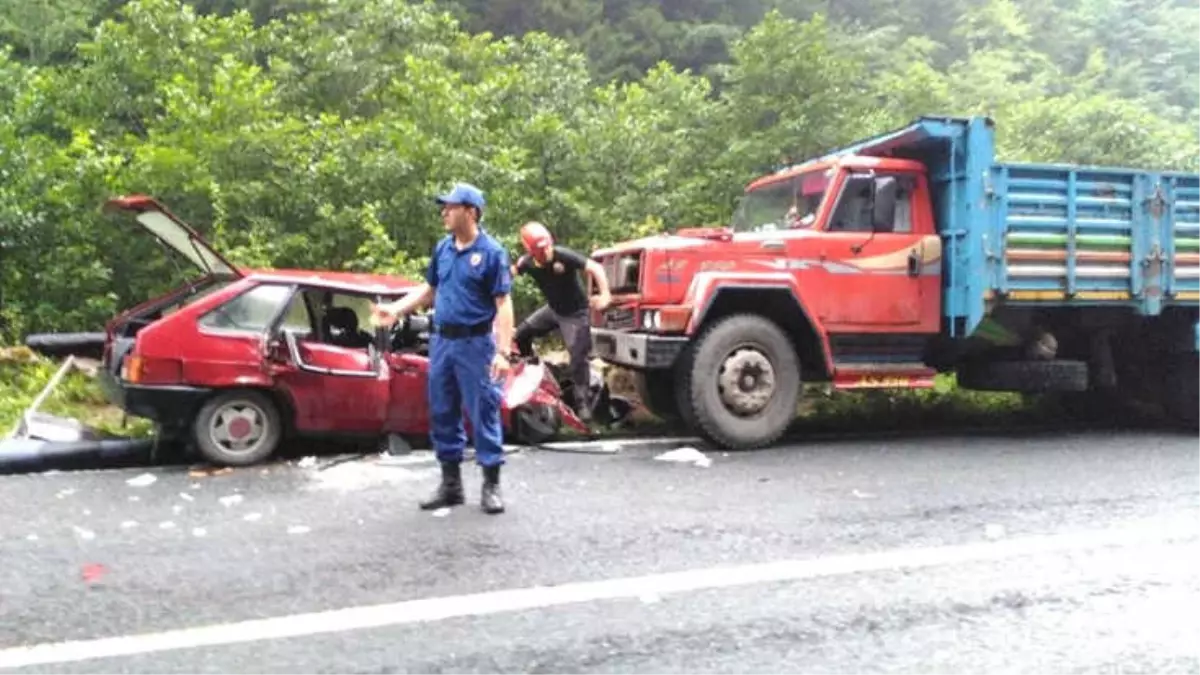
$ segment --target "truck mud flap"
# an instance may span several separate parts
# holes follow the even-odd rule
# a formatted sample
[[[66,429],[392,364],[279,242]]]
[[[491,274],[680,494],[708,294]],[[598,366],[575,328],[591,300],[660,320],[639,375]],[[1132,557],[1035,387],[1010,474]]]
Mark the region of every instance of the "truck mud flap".
[[[1085,361],[1073,360],[1049,360],[1043,361],[1015,360],[1011,361],[995,361],[967,364],[960,368],[958,374],[958,385],[966,389],[988,391],[997,391],[1031,393],[1058,392],[1078,392],[1087,391],[1089,387],[1088,365]]]

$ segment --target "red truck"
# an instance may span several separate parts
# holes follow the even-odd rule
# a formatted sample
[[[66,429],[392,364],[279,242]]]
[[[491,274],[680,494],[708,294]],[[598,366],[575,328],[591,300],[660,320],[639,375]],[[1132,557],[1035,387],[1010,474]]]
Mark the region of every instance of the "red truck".
[[[592,313],[594,349],[603,361],[635,370],[644,405],[660,417],[679,420],[718,447],[745,450],[777,441],[795,417],[803,382],[830,382],[835,389],[931,387],[938,372],[954,372],[964,388],[1027,392],[1063,392],[1086,401],[1113,394],[1158,402],[1175,418],[1194,426],[1199,418],[1197,349],[1200,314],[1200,174],[1101,167],[997,163],[991,119],[923,117],[908,126],[760,178],[748,185],[729,226],[686,229],[618,244],[593,253],[608,274],[615,301],[609,309]]]

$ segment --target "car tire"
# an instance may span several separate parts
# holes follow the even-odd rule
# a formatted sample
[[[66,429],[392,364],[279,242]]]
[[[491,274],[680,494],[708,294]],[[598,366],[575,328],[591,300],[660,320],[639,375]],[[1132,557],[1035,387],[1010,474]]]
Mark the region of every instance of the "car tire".
[[[759,315],[739,314],[725,317],[704,330],[694,344],[682,382],[682,402],[689,408],[684,417],[695,421],[696,429],[702,437],[724,449],[747,450],[767,446],[780,438],[795,419],[801,388],[801,377],[799,360],[789,336],[775,323]],[[743,386],[754,387],[752,391],[736,391]]]
[[[545,405],[525,405],[513,410],[511,417],[515,440],[518,444],[534,446],[543,444],[553,439],[558,433],[561,427],[562,420],[557,410]]]
[[[275,453],[282,439],[283,424],[278,408],[268,395],[252,390],[236,390],[219,394],[210,399],[201,407],[192,425],[193,438],[200,453],[212,463],[223,466],[248,466],[264,461]],[[236,447],[246,442],[238,440],[252,437],[244,447]]]

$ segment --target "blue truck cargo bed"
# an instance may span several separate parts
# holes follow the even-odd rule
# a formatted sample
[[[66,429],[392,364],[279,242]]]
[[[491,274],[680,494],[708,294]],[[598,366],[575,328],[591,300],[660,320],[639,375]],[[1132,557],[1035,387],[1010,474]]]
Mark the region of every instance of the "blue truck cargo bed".
[[[1200,174],[1125,168],[995,162],[995,127],[989,118],[922,117],[905,127],[830,153],[826,157],[848,154],[913,159],[923,162],[928,169],[939,233],[943,240],[943,309],[950,337],[971,335],[994,305],[1123,306],[1138,314],[1154,317],[1173,304],[1200,307]]]

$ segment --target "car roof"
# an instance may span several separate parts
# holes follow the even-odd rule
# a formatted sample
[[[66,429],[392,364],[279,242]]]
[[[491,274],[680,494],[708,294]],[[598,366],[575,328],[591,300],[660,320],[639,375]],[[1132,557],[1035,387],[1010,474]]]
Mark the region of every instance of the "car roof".
[[[260,281],[270,281],[286,283],[301,283],[348,291],[375,292],[388,294],[408,292],[417,285],[403,276],[352,272],[320,270],[276,269],[242,269],[249,279]]]

